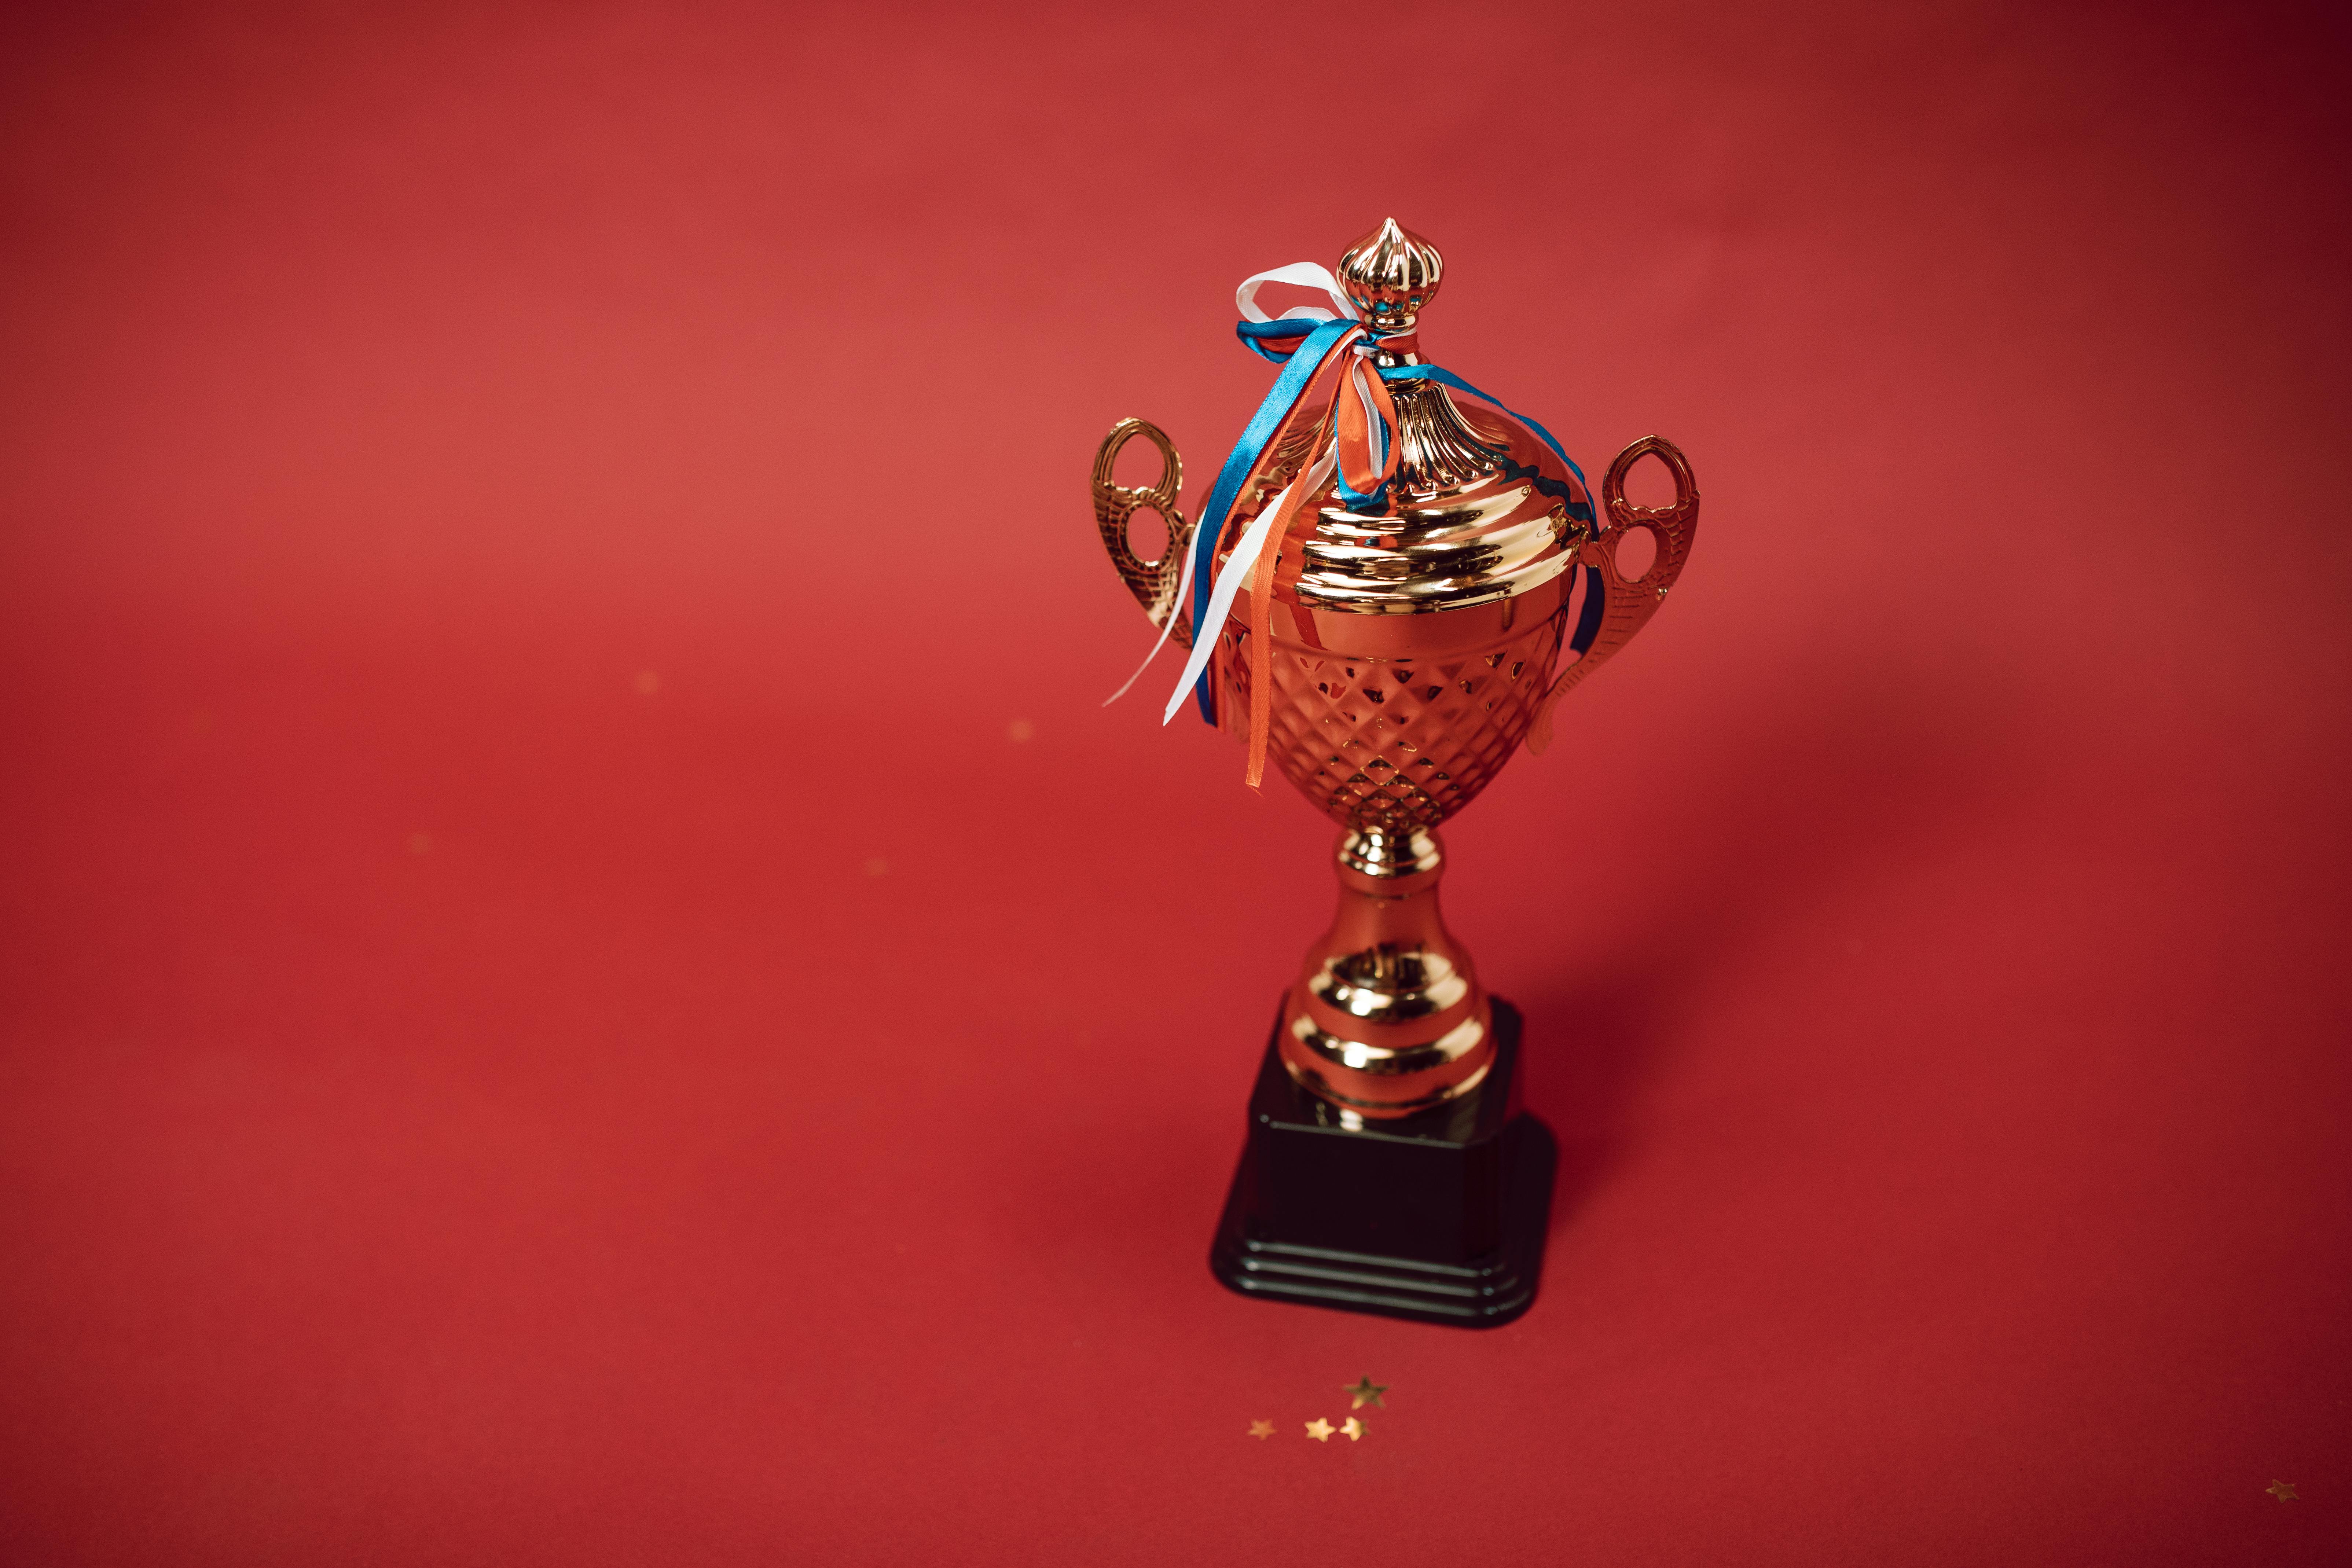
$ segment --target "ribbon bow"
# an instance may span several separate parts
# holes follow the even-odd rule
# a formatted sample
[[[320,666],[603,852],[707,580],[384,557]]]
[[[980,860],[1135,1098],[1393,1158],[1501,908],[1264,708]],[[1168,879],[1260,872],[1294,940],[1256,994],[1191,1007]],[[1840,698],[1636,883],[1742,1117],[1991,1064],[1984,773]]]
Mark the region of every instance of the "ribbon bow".
[[[1582,473],[1547,430],[1454,375],[1429,364],[1377,367],[1371,358],[1383,342],[1392,351],[1411,347],[1412,333],[1382,331],[1363,321],[1332,273],[1318,263],[1300,262],[1253,275],[1236,288],[1237,335],[1247,348],[1284,368],[1219,471],[1185,560],[1176,599],[1191,607],[1191,656],[1162,715],[1170,722],[1191,689],[1205,721],[1216,723],[1215,698],[1206,674],[1216,637],[1245,582],[1250,587],[1251,672],[1247,784],[1261,784],[1270,721],[1270,617],[1275,563],[1293,521],[1336,481],[1340,499],[1359,515],[1382,515],[1398,467],[1397,411],[1387,381],[1429,378],[1492,405],[1536,432],[1575,478],[1561,498],[1570,517],[1589,523],[1594,515]],[[1209,568],[1239,497],[1317,399],[1309,393],[1336,378],[1329,401],[1332,438],[1289,486],[1257,513],[1211,584]],[[1297,306],[1272,319],[1255,301],[1259,288],[1273,281],[1321,289],[1338,307]],[[1164,646],[1176,618],[1171,615],[1144,664],[1112,700],[1123,694]]]

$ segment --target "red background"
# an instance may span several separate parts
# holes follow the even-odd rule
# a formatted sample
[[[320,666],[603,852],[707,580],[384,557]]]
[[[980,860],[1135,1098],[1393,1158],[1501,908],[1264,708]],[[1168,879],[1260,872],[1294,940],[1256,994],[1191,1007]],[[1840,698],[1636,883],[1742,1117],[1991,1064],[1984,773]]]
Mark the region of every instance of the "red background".
[[[2347,1075],[2346,34],[2320,14],[2242,8],[1233,6],[922,12],[844,8],[16,8],[6,25],[0,487],[6,855],[0,1181],[0,1554],[12,1563],[2323,1563],[2351,1550]],[[1105,710],[1148,637],[1095,542],[1084,473],[1112,419],[1146,414],[1180,442],[1198,494],[1270,376],[1230,338],[1230,288],[1248,271],[1337,251],[1391,212],[1446,249],[1429,352],[1553,427],[1589,468],[1653,429],[1687,448],[1706,499],[1697,552],[1671,605],[1450,834],[1452,923],[1530,1020],[1532,1097],[1566,1150],[1543,1293],[1529,1317],[1486,1336],[1238,1300],[1203,1265],[1276,991],[1328,910],[1328,828],[1284,785],[1251,795],[1229,741],[1153,714],[1174,665]],[[1361,1444],[1300,1436],[1364,1372],[1393,1387]]]

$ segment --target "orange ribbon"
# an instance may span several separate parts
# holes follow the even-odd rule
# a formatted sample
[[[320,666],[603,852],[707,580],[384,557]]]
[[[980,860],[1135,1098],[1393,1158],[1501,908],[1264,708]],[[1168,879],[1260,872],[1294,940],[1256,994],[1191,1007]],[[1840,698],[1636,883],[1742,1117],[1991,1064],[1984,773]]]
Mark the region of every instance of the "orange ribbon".
[[[1351,490],[1364,496],[1375,495],[1398,472],[1398,416],[1393,399],[1381,377],[1359,356],[1345,368],[1332,403],[1340,475]],[[1381,464],[1376,468],[1370,463],[1371,430],[1367,416],[1367,394],[1371,409],[1385,427]]]
[[[1396,403],[1375,369],[1355,349],[1367,341],[1360,330],[1340,338],[1261,451],[1263,455],[1245,478],[1242,492],[1260,478],[1310,408],[1316,408],[1319,385],[1332,384],[1327,406],[1313,414],[1325,426],[1309,447],[1314,456],[1284,495],[1271,503],[1283,509],[1265,530],[1254,560],[1244,563],[1228,557],[1219,574],[1222,584],[1238,567],[1250,601],[1245,623],[1249,642],[1249,692],[1245,781],[1254,790],[1262,784],[1271,731],[1273,598],[1285,543],[1304,515],[1325,500],[1335,468],[1343,500],[1361,504],[1364,498],[1381,494],[1399,468]],[[1381,426],[1379,462],[1373,461],[1374,422]],[[1230,589],[1218,590],[1230,603]],[[1336,384],[1325,380],[1336,371]]]
[[[1388,387],[1361,357],[1350,354],[1352,340],[1343,339],[1331,357],[1339,370],[1339,384],[1334,387],[1325,435],[1314,444],[1317,450],[1329,440],[1339,476],[1358,494],[1373,494],[1395,476],[1398,467],[1397,411]],[[1322,500],[1325,485],[1309,486],[1304,481],[1316,465],[1311,461],[1284,504],[1286,511],[1267,532],[1248,576],[1249,702],[1245,782],[1252,789],[1261,788],[1270,738],[1273,673],[1271,624],[1275,584],[1285,543],[1303,515]],[[1387,429],[1380,464],[1373,465],[1367,403]],[[1300,398],[1301,408],[1313,403],[1311,384],[1308,395]],[[1267,444],[1269,454],[1280,447],[1279,438]]]

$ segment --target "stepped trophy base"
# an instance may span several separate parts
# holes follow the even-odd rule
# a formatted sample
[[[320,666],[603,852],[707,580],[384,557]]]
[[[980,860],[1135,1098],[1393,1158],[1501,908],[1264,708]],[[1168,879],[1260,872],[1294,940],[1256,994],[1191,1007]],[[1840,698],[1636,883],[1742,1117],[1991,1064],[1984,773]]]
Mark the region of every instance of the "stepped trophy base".
[[[1400,1120],[1364,1120],[1301,1089],[1284,1068],[1278,1053],[1280,1013],[1252,1096],[1248,1138],[1212,1251],[1210,1266],[1220,1280],[1244,1295],[1459,1326],[1491,1328],[1514,1320],[1531,1305],[1540,1273],[1558,1150],[1549,1129],[1515,1105],[1521,1018],[1507,1002],[1493,1000],[1496,1056],[1485,1081],[1463,1098]]]

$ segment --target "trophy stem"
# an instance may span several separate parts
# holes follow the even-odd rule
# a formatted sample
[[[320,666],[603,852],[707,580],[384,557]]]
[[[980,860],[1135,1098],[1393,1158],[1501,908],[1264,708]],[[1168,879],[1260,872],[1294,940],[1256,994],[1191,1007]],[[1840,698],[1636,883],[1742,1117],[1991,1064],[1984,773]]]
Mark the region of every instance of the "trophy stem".
[[[1297,1083],[1340,1110],[1344,1125],[1408,1116],[1470,1093],[1485,1079],[1496,1057],[1492,1007],[1467,953],[1445,929],[1437,898],[1444,852],[1434,832],[1357,828],[1343,834],[1335,854],[1339,891],[1334,924],[1309,952],[1286,1002],[1277,1037],[1281,1062]]]

